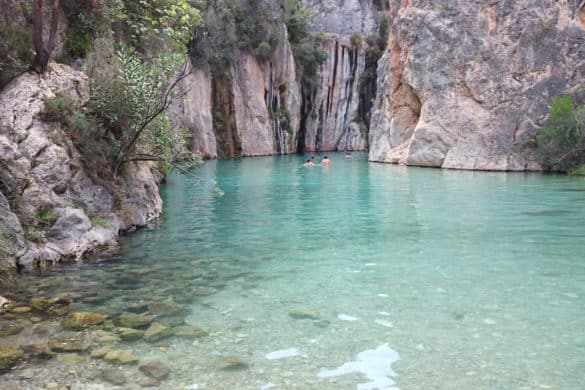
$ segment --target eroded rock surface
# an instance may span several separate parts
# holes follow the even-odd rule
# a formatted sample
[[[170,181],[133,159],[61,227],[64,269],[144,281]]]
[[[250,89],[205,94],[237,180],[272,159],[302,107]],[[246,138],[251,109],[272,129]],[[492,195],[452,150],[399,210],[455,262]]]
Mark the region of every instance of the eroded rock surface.
[[[158,193],[159,174],[153,167],[145,164],[127,166],[127,179],[114,183],[96,182],[82,161],[81,155],[57,122],[44,122],[40,115],[44,107],[44,99],[65,92],[82,104],[89,99],[88,80],[84,74],[62,65],[51,64],[49,72],[42,76],[30,73],[24,74],[11,82],[0,94],[0,258],[6,258],[12,266],[17,265],[31,266],[40,261],[58,261],[63,258],[78,259],[97,248],[114,245],[120,231],[138,226],[144,226],[158,218],[162,212],[162,202]],[[114,200],[112,188],[116,188],[118,205]]]
[[[304,151],[367,150],[367,129],[358,111],[360,103],[360,81],[365,69],[366,47],[353,47],[349,37],[331,35],[320,44],[327,53],[327,61],[322,65],[318,74],[318,86],[312,91],[310,96],[311,108],[305,115],[304,126],[305,126]]]
[[[189,130],[192,137],[191,146],[193,151],[205,157],[223,157],[223,158],[291,153],[296,151],[296,133],[299,127],[299,117],[301,101],[300,91],[296,76],[295,63],[290,45],[285,37],[270,61],[259,59],[247,52],[237,52],[234,56],[235,60],[228,70],[229,78],[214,76],[207,67],[193,70],[188,78],[181,83],[177,96],[170,108],[170,116],[176,124]]]
[[[578,1],[531,0],[488,2],[476,0],[449,2],[392,0],[390,4],[391,22],[388,50],[379,63],[378,92],[369,135],[371,160],[376,161],[448,168],[490,170],[535,170],[540,168],[531,144],[537,127],[545,120],[553,96],[577,89],[582,82],[585,70],[585,28],[579,17],[580,5]]]

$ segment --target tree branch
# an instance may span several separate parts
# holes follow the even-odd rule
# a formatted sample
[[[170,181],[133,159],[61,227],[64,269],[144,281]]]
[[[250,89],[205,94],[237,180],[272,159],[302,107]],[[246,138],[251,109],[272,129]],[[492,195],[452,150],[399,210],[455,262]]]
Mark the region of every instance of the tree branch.
[[[114,168],[114,173],[117,174],[121,165],[125,163],[131,151],[141,135],[152,122],[167,109],[171,101],[171,94],[177,85],[189,75],[189,69],[188,62],[186,59],[180,71],[174,80],[164,93],[162,97],[161,102],[153,107],[153,112],[146,116],[144,120],[140,123],[131,139],[122,150],[120,154],[120,157]]]
[[[557,160],[554,162],[554,166],[555,165],[561,164],[564,160],[578,152],[582,152],[585,151],[585,147],[579,147],[581,148],[576,148],[571,150],[563,155]]]

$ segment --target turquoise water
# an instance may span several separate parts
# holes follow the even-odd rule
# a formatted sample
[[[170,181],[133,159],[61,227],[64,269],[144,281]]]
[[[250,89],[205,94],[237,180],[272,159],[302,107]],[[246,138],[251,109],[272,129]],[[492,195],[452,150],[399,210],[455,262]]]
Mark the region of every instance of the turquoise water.
[[[184,306],[178,320],[161,319],[162,323],[181,322],[210,329],[209,336],[188,340],[171,337],[159,342],[114,342],[132,350],[140,360],[161,359],[171,367],[171,374],[159,388],[253,389],[585,389],[585,179],[546,175],[447,171],[367,163],[366,156],[357,154],[351,160],[335,153],[331,167],[304,168],[302,157],[292,156],[205,162],[195,177],[171,176],[162,189],[166,215],[158,229],[141,231],[124,239],[119,255],[68,268],[27,282],[38,287],[23,289],[22,295],[70,294],[76,310],[98,311],[115,317],[136,303],[170,299]],[[16,388],[33,388],[40,383],[70,384],[75,388],[100,388],[104,383],[97,371],[112,364],[82,356],[73,366],[58,359],[23,366],[4,377]],[[249,366],[238,370],[221,370],[217,364],[224,356],[236,356]],[[128,378],[127,389],[143,376],[135,366],[119,366]],[[33,330],[14,336],[9,341],[42,340]],[[18,374],[25,368],[45,375],[40,379],[22,379]],[[96,348],[101,343],[92,330],[84,332]]]

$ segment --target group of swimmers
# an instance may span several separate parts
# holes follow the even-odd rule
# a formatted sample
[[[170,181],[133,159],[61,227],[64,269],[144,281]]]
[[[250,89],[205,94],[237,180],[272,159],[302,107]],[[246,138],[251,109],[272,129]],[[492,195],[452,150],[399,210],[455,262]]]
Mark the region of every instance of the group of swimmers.
[[[313,167],[314,165],[329,166],[331,162],[328,156],[324,156],[320,164],[317,164],[313,163],[313,160],[317,160],[320,158],[318,157],[313,156],[304,163],[305,167]]]
[[[304,165],[306,167],[312,167],[315,165],[328,166],[331,164],[331,160],[325,155],[322,160],[320,164],[317,164],[313,163],[313,160],[317,160],[320,158],[317,156],[313,156],[309,159],[307,159]],[[351,152],[347,151],[345,153],[345,158],[352,158]]]

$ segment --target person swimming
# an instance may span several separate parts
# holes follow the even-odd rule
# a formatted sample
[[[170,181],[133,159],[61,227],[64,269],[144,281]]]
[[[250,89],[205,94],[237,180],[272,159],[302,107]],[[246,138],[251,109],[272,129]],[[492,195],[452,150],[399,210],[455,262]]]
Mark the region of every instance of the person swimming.
[[[306,167],[313,167],[314,165],[312,161],[310,160],[312,159],[307,159],[307,160],[304,165]]]
[[[350,151],[345,151],[345,158],[352,158],[352,155]]]
[[[329,156],[324,156],[321,163],[322,166],[329,166],[331,162],[329,158],[327,157]]]

